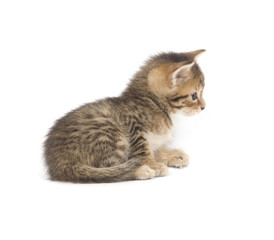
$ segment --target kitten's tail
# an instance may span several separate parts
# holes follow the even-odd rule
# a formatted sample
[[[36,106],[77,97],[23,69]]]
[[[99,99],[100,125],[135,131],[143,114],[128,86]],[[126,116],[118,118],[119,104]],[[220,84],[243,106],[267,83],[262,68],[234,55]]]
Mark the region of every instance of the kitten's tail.
[[[51,174],[51,171],[49,171],[49,175],[51,176],[51,180],[61,181],[65,181],[77,183],[102,183],[113,182],[126,181],[136,179],[136,175],[135,174],[136,170],[142,166],[142,162],[138,159],[134,158],[120,165],[112,167],[104,168],[97,168],[87,165],[79,163],[68,163],[60,169],[54,172],[59,174]]]

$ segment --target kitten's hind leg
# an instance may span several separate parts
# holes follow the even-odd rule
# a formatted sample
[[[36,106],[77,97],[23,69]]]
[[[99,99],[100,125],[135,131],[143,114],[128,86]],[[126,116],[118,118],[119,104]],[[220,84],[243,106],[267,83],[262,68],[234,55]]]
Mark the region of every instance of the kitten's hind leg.
[[[188,165],[189,163],[189,156],[181,150],[177,149],[172,150],[167,148],[165,147],[166,146],[162,147],[155,152],[155,160],[166,164],[167,166],[171,167],[175,167],[180,168]]]
[[[127,141],[124,136],[119,135],[121,136],[116,135],[111,138],[104,135],[98,137],[98,133],[97,136],[97,141],[95,145],[93,147],[93,152],[98,153],[93,155],[93,163],[97,167],[103,168],[108,167],[113,167],[122,164],[128,160],[128,152],[129,146]],[[115,138],[115,141],[113,141],[113,138]]]

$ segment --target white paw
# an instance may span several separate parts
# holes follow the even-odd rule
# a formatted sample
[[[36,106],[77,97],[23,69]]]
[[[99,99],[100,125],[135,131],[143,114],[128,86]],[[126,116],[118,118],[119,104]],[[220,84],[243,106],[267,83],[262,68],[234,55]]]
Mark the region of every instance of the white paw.
[[[160,164],[160,169],[159,174],[156,175],[158,176],[166,176],[168,173],[168,167],[164,164]]]
[[[154,170],[152,169],[147,165],[142,165],[144,166],[139,167],[136,172],[135,175],[136,175],[136,179],[140,179],[141,180],[153,178],[156,174]]]
[[[173,167],[182,168],[183,166],[187,166],[189,163],[189,156],[187,154],[180,150],[176,150],[176,155],[170,158],[168,162],[168,166]]]

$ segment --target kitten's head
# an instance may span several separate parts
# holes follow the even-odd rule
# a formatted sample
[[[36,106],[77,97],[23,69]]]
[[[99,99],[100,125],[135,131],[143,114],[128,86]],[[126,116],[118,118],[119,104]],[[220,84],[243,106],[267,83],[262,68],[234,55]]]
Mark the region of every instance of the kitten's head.
[[[149,71],[148,78],[148,85],[150,90],[159,97],[166,100],[173,113],[181,112],[190,116],[198,113],[205,108],[205,102],[203,98],[204,80],[204,76],[200,68],[196,62],[197,57],[202,54],[205,50],[198,50],[193,52],[183,53],[169,53],[160,55],[154,60],[158,61],[161,59],[160,64]],[[166,63],[162,60],[166,60]]]

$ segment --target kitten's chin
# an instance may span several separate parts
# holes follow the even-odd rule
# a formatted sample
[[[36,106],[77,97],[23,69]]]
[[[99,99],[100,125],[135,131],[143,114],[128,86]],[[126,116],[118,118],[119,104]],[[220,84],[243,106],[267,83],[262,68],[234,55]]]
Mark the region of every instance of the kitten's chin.
[[[201,112],[201,110],[193,110],[183,109],[179,111],[178,112],[178,113],[184,115],[182,116],[190,117],[195,115]]]

